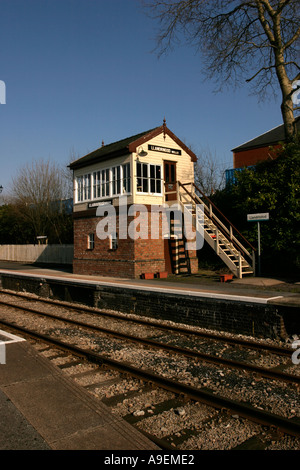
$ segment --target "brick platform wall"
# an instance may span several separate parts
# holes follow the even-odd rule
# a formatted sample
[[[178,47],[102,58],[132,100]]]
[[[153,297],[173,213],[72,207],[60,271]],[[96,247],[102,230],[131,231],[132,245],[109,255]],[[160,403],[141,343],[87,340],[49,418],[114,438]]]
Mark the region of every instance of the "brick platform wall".
[[[169,293],[145,291],[141,289],[96,285],[82,284],[75,281],[61,281],[54,278],[45,279],[6,273],[0,273],[0,287],[6,289],[33,293],[42,297],[74,302],[104,309],[110,309],[157,319],[167,320],[190,325],[194,325],[218,331],[223,331],[261,338],[283,339],[287,336],[300,335],[299,316],[299,306],[293,306],[274,304],[265,305],[248,302],[241,302],[197,297],[186,295],[173,295]]]

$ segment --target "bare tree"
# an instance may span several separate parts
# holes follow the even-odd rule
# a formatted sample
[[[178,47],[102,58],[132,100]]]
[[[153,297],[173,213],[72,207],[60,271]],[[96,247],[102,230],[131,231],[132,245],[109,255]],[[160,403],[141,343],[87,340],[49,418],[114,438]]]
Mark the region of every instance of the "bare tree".
[[[164,53],[183,38],[198,48],[204,59],[204,74],[211,79],[215,79],[220,83],[239,85],[245,80],[252,83],[254,92],[262,97],[271,86],[272,92],[279,87],[282,97],[281,110],[287,140],[292,138],[296,132],[294,114],[294,101],[293,96],[298,93],[300,81],[300,68],[296,61],[299,56],[300,18],[299,0],[154,0],[146,6],[150,13],[159,23],[160,33],[158,39],[160,53]]]
[[[54,238],[61,242],[60,234],[62,233],[65,219],[65,201],[72,196],[69,191],[69,187],[62,169],[55,163],[41,159],[35,161],[19,169],[17,175],[12,182],[11,199],[13,203],[18,210],[20,217],[24,218],[32,225],[36,236],[44,235],[48,235],[47,231],[54,231]]]
[[[195,181],[196,186],[207,196],[210,196],[215,193],[215,192],[224,188],[225,180],[225,173],[226,165],[221,163],[217,156],[215,152],[208,148],[202,148],[197,156],[197,162],[194,169]]]

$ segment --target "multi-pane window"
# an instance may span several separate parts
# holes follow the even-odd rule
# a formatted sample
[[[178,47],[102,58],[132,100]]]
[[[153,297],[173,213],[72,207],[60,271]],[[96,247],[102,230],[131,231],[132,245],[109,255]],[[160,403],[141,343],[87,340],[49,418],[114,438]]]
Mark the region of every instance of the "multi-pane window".
[[[101,171],[101,197],[105,197],[110,196],[110,170],[108,169],[106,169]]]
[[[87,174],[77,178],[77,200],[78,202],[91,199],[91,174]]]
[[[83,180],[83,194],[84,200],[88,200],[91,199],[91,174],[86,174],[88,175],[84,175]]]
[[[88,236],[88,244],[87,248],[90,250],[94,249],[95,244],[94,233],[90,233]]]
[[[94,200],[124,194],[130,193],[131,184],[130,167],[130,163],[126,164],[120,165],[113,167],[100,170],[76,178],[77,198],[76,196],[77,202],[81,202],[90,200]]]
[[[76,180],[77,186],[77,201],[80,202],[83,200],[83,178],[81,175],[79,178],[78,176]]]
[[[159,165],[150,165],[150,192],[153,193],[161,193],[161,166]]]
[[[161,194],[161,165],[155,165],[146,163],[142,163],[138,162],[137,165],[137,191],[139,192],[148,193]]]
[[[122,166],[122,192],[123,194],[130,193],[130,164],[128,163],[123,165]]]
[[[116,250],[118,247],[118,235],[116,234],[112,235],[111,234],[109,241],[110,239],[110,249],[112,250]]]
[[[93,173],[93,199],[96,199],[101,197],[101,188],[100,184],[101,180],[100,175],[101,177],[101,172],[99,171]]]
[[[121,194],[121,167],[119,166],[117,166],[112,168],[112,195]]]
[[[146,163],[137,163],[137,191],[140,192],[148,192],[148,182],[149,184],[148,177],[148,164]]]

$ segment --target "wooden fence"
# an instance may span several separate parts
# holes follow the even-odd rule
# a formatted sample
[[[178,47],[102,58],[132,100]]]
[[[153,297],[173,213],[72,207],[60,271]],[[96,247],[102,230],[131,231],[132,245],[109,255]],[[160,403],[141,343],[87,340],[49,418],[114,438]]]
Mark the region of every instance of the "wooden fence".
[[[31,263],[35,262],[39,263],[56,264],[72,264],[74,249],[73,245],[0,245],[0,260],[5,261],[27,262]]]

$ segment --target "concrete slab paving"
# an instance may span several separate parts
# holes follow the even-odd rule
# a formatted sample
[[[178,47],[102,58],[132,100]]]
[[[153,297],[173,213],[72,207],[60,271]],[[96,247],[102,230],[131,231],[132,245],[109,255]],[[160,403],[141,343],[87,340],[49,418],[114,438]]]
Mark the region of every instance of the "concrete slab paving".
[[[239,279],[235,279],[230,283],[233,285],[239,285],[258,286],[267,287],[276,286],[282,284],[284,284],[284,281],[276,279],[271,278],[257,277],[248,277],[246,278]]]
[[[102,403],[93,398],[46,359],[39,355],[28,342],[7,344],[6,364],[0,364],[0,404],[3,418],[0,430],[0,449],[15,448],[36,448],[59,450],[157,450],[158,447],[123,420],[111,414],[110,410]],[[9,433],[5,437],[5,428],[9,429]]]
[[[51,448],[32,425],[28,421],[16,407],[7,396],[7,395],[0,390],[0,450],[50,450]],[[0,369],[0,373],[3,366],[1,364]]]

